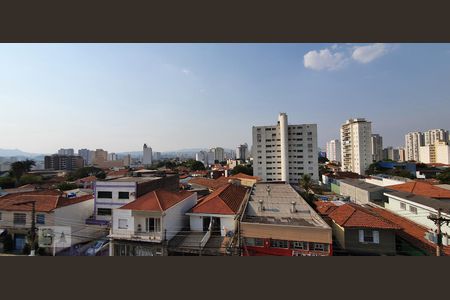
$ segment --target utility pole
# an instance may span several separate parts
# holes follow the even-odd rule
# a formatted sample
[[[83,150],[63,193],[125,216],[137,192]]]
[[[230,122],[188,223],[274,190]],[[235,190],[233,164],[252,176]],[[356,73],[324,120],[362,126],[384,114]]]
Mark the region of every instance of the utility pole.
[[[15,205],[19,205],[32,204],[32,211],[31,230],[30,234],[31,242],[31,247],[30,256],[35,256],[35,251],[36,251],[35,247],[36,229],[36,208],[35,210],[36,201],[34,200],[30,200],[32,201],[28,201],[15,204]]]
[[[437,235],[436,252],[436,256],[441,256],[442,241],[442,237],[441,228],[442,224],[446,223],[447,227],[449,225],[450,221],[450,219],[445,218],[441,216],[442,209],[440,207],[437,211],[437,216],[433,216],[433,215],[428,216],[428,219],[432,220],[436,225],[437,227]]]

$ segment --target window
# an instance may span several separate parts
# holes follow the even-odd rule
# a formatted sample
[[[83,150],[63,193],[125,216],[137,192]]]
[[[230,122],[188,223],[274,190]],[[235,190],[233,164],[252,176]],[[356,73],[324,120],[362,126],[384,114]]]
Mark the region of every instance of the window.
[[[101,215],[110,216],[112,215],[112,209],[108,208],[98,208],[97,211],[97,215]]]
[[[97,196],[97,198],[110,199],[112,199],[112,192],[104,191],[98,191]]]
[[[127,229],[128,227],[128,220],[126,219],[119,219],[118,222],[119,224],[118,225],[119,229]]]
[[[2,219],[2,212],[0,212],[0,222]]]
[[[288,248],[288,242],[284,240],[271,240],[271,247],[274,248]]]
[[[264,242],[263,239],[257,238],[245,238],[245,242],[247,246],[251,246],[262,247],[264,246]]]
[[[325,244],[315,243],[314,244],[314,251],[325,251]]]
[[[129,192],[119,192],[118,198],[121,199],[129,199]]]
[[[291,241],[291,248],[295,249],[308,250],[308,243],[306,242],[293,241],[292,243]]]
[[[362,243],[379,244],[379,233],[378,231],[366,230],[359,230],[359,242]]]
[[[409,207],[410,212],[412,212],[414,214],[418,214],[417,208],[412,206]]]
[[[13,221],[14,225],[25,225],[26,223],[26,214],[24,213],[14,213],[13,217]]]
[[[160,218],[146,218],[146,232],[161,232],[161,222]]]
[[[406,210],[406,204],[402,202],[400,202],[400,208],[404,210]]]
[[[39,224],[45,224],[45,215],[43,214],[37,214],[36,217],[36,223]]]

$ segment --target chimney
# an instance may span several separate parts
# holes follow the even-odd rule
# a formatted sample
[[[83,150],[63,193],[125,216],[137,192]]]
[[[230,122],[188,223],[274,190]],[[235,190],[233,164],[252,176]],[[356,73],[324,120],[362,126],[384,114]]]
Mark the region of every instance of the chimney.
[[[296,207],[296,203],[297,202],[293,201],[291,203],[291,213],[296,213],[297,212]]]
[[[259,200],[259,211],[264,211],[263,200]]]

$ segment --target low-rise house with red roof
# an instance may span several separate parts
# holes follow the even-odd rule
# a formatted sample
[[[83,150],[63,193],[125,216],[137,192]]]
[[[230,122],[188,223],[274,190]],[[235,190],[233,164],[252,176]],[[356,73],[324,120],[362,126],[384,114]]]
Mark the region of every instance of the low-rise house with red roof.
[[[64,196],[62,192],[55,190],[41,190],[37,191],[10,194],[0,198],[0,231],[5,231],[12,236],[14,251],[21,251],[27,242],[27,236],[31,228],[32,218],[32,203],[24,204],[24,202],[35,201],[36,221],[36,227],[39,228],[45,226],[65,226],[70,227],[71,235],[71,244],[74,245],[95,239],[106,235],[107,231],[101,228],[86,226],[83,221],[94,212],[94,199],[93,195],[88,195],[70,198]],[[58,252],[63,249],[56,249]]]
[[[135,200],[127,204],[113,210],[112,225],[110,237],[111,241],[110,251],[111,256],[163,256],[167,255],[167,243],[181,231],[189,226],[189,218],[185,214],[197,203],[197,194],[186,191],[174,192],[162,189],[158,189],[140,196]]]
[[[339,255],[343,252],[356,255],[396,255],[396,234],[400,227],[396,224],[382,217],[359,205],[353,203],[349,203],[338,205],[328,202],[320,203],[315,205],[320,214],[329,221],[333,231],[333,235],[336,243],[335,254]]]

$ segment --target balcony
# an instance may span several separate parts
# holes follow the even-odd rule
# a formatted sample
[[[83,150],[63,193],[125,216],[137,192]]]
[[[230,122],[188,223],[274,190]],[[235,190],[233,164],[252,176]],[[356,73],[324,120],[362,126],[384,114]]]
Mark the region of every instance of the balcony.
[[[128,232],[113,232],[110,236],[111,238],[137,241],[148,242],[152,242],[159,243],[163,241],[163,234],[160,232],[136,232],[132,233]]]

